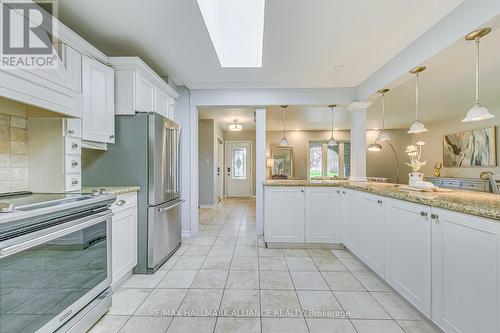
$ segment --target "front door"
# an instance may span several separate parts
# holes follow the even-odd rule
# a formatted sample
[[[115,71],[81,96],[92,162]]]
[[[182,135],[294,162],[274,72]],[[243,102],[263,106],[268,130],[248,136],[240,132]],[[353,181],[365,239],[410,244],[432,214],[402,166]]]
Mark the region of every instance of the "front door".
[[[252,155],[251,151],[252,147],[251,142],[226,141],[226,174],[227,196],[232,197],[248,197],[252,195],[251,190],[252,179],[251,174],[251,157]]]

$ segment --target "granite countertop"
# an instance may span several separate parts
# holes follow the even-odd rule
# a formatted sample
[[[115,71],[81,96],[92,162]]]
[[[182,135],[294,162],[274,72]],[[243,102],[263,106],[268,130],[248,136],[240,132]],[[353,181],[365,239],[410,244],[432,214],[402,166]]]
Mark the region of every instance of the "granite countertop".
[[[140,187],[136,186],[100,186],[98,187],[82,187],[81,191],[83,192],[81,193],[90,193],[95,189],[106,189],[107,191],[108,192],[116,195],[120,195],[134,192],[138,192],[140,191]]]
[[[263,183],[267,186],[333,187],[341,187],[349,189],[358,190],[374,194],[430,206],[491,219],[495,220],[500,222],[500,195],[489,193],[460,190],[452,190],[433,192],[419,192],[408,190],[391,183],[363,182],[354,182],[341,180],[321,181],[295,180],[268,180]]]

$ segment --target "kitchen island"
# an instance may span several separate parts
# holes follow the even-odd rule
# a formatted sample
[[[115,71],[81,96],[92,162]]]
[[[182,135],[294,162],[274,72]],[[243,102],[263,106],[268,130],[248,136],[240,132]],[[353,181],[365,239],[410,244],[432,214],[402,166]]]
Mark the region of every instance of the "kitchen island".
[[[414,192],[394,184],[372,182],[285,180],[269,180],[264,183],[264,239],[268,247],[345,247],[418,309],[423,314],[446,332],[500,332],[500,237],[500,196],[495,194],[456,190],[441,192]]]

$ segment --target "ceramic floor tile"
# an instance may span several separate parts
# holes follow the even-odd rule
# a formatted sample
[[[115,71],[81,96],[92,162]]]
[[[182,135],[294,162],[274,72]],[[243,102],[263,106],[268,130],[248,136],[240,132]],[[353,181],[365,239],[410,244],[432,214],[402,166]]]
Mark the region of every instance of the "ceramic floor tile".
[[[348,272],[321,272],[324,278],[328,284],[331,290],[338,291],[366,291],[366,290],[355,277],[352,273]]]
[[[261,329],[260,318],[238,318],[218,317],[215,328],[214,333],[260,333]]]
[[[417,320],[421,319],[420,315],[399,296],[391,292],[372,292],[371,294],[394,319],[407,320]]]
[[[403,329],[406,333],[444,333],[438,328],[436,328],[430,324],[425,321],[404,321],[398,320],[397,322]]]
[[[179,309],[180,314],[183,316],[216,316],[219,308],[222,297],[223,291],[222,289],[190,289],[187,293]]]
[[[319,319],[307,318],[306,321],[309,328],[310,333],[357,333],[355,329],[350,320],[346,319]]]
[[[229,245],[234,246],[236,242],[237,238],[236,236],[219,236],[216,240],[214,244],[215,245]]]
[[[259,269],[262,270],[270,270],[285,271],[288,269],[284,258],[282,257],[260,257],[259,260]]]
[[[293,290],[294,286],[292,280],[288,271],[260,271],[260,289],[281,290]]]
[[[319,272],[295,271],[290,272],[295,289],[300,290],[329,290],[329,288],[322,276]]]
[[[233,257],[230,269],[233,270],[253,270],[257,271],[258,269],[258,261],[257,257]]]
[[[307,249],[308,254],[312,257],[332,257],[334,256],[332,252],[332,250],[326,249]]]
[[[281,333],[285,332],[290,333],[309,333],[305,320],[302,318],[262,318],[262,333]]]
[[[339,318],[343,315],[342,308],[331,291],[310,291],[298,290],[297,293],[299,300],[303,310],[306,317],[323,318]]]
[[[259,273],[256,271],[230,271],[228,277],[226,285],[226,289],[249,289],[251,290],[255,289],[259,289]]]
[[[253,246],[237,246],[235,247],[234,256],[237,257],[257,257],[257,247]]]
[[[354,275],[360,282],[368,291],[390,291],[390,288],[377,276],[373,273],[353,273]]]
[[[232,257],[234,250],[234,246],[218,245],[214,245],[211,249],[208,255],[209,257],[213,256],[220,257]]]
[[[112,306],[108,314],[117,315],[132,315],[142,303],[149,295],[152,289],[130,289],[120,288],[114,292],[112,296]]]
[[[157,286],[157,288],[189,288],[196,277],[198,270],[170,270],[166,275],[160,282]]]
[[[187,270],[200,269],[206,257],[204,256],[183,256],[179,258],[179,259],[174,265],[172,269],[180,269]]]
[[[236,246],[251,246],[253,247],[257,245],[257,238],[255,237],[241,237],[242,235],[240,231],[240,237],[238,237],[236,244]],[[247,235],[251,234],[255,235],[255,231],[252,231]]]
[[[179,307],[187,292],[187,289],[154,289],[150,294],[145,300],[135,313],[135,315],[145,315],[150,316],[155,315],[168,316],[174,313]]]
[[[284,317],[303,317],[302,312],[297,295],[296,295],[295,291],[277,290],[260,290],[261,298],[261,308],[263,317],[271,317],[275,318]]]
[[[281,249],[273,249],[263,248],[259,248],[258,251],[258,255],[262,257],[282,257],[283,255],[283,253]]]
[[[231,256],[227,256],[223,257],[219,256],[208,256],[202,265],[202,269],[207,270],[229,270],[232,258]]]
[[[289,270],[293,271],[294,270],[311,271],[315,271],[317,270],[316,266],[313,261],[310,257],[287,257],[286,260]]]
[[[405,333],[401,328],[395,321],[391,320],[353,320],[353,323],[358,333]]]
[[[309,257],[309,255],[306,249],[283,249],[283,252],[286,257]]]
[[[337,258],[335,257],[329,257],[323,256],[325,257],[312,257],[312,259],[317,267],[320,271],[348,271],[347,267]]]
[[[96,323],[87,333],[117,333],[126,322],[128,320],[129,316],[106,315],[102,319]]]
[[[207,256],[211,249],[211,246],[203,245],[192,245],[184,252],[183,256]]]
[[[175,255],[171,257],[158,269],[161,270],[167,270],[171,269],[180,257],[180,256]]]
[[[352,257],[352,256],[349,251],[345,250],[332,250],[331,252],[337,257]]]
[[[132,316],[126,323],[119,331],[119,333],[135,333],[139,332],[156,333],[164,333],[167,329],[172,321],[172,317],[162,317],[140,316]]]
[[[153,274],[134,274],[124,283],[123,288],[155,288],[164,277],[168,271],[164,270],[158,270]]]
[[[334,294],[347,314],[350,318],[369,319],[391,319],[387,312],[384,310],[368,292],[345,292],[335,291]]]
[[[166,333],[213,333],[215,325],[216,319],[215,317],[175,317],[169,327]]]
[[[338,259],[346,266],[349,271],[354,272],[370,272],[370,271],[365,265],[361,263],[357,260],[353,258],[343,257],[342,257]]]
[[[220,309],[221,313],[220,316],[229,317],[260,317],[260,309],[259,290],[225,290],[224,293]]]
[[[222,289],[225,287],[228,271],[224,270],[200,270],[198,274],[190,287],[193,288],[218,289]]]

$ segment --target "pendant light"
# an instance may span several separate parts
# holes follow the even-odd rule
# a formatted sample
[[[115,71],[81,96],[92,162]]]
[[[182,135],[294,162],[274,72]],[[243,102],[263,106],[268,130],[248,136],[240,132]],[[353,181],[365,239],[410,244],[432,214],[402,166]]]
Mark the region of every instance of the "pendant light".
[[[385,132],[385,94],[390,90],[388,89],[382,89],[378,91],[382,96],[382,129],[381,131],[376,139],[376,141],[387,141],[391,139],[389,135]]]
[[[280,146],[288,146],[289,144],[287,139],[286,138],[286,107],[287,109],[288,105],[283,105],[281,106],[282,110],[283,128],[283,136],[280,142]]]
[[[415,75],[416,76],[415,83],[415,98],[416,116],[416,120],[411,126],[408,132],[410,134],[414,134],[421,133],[429,131],[428,130],[423,123],[419,121],[419,106],[420,108],[419,101],[419,74],[427,68],[423,66],[419,66],[410,70],[410,73]]]
[[[234,119],[232,124],[229,125],[229,131],[242,131],[242,125],[238,123],[238,120],[236,119]]]
[[[333,105],[329,105],[329,108],[331,108],[331,137],[328,142],[327,145],[329,147],[333,147],[338,146],[338,142],[334,139],[334,108],[338,105],[334,104]]]
[[[468,41],[475,41],[476,45],[476,56],[475,79],[475,103],[467,113],[466,116],[461,122],[472,122],[490,119],[496,117],[490,113],[488,109],[480,104],[479,97],[479,87],[480,65],[479,46],[480,42],[480,38],[485,36],[491,32],[491,28],[483,28],[472,32],[464,38]]]
[[[374,152],[378,152],[382,150],[382,146],[379,144],[375,142],[369,145],[368,146],[368,150]]]

